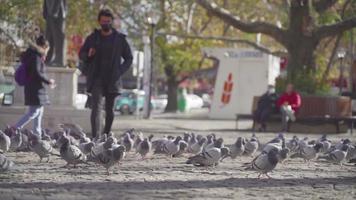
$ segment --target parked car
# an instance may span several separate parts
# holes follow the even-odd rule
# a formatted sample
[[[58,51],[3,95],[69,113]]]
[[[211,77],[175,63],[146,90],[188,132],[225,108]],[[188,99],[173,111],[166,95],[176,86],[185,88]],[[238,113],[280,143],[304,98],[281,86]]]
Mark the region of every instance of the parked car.
[[[120,96],[116,99],[115,108],[114,106],[115,111],[119,111],[119,112],[124,115],[133,114],[136,110],[137,105],[138,107],[138,108],[141,112],[143,109],[145,96],[145,92],[141,90],[126,90],[128,91],[123,91]]]
[[[167,94],[164,94],[160,95],[153,97],[151,101],[154,108],[154,109],[161,110],[165,109],[167,105],[168,101],[168,97]]]

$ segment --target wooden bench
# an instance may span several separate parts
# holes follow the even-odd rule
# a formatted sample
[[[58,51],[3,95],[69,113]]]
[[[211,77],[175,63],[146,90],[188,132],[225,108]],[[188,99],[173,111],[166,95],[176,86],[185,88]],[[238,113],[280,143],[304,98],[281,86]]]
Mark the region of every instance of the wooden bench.
[[[352,116],[351,98],[347,97],[331,97],[309,96],[302,96],[302,105],[298,113],[296,122],[291,123],[290,130],[292,132],[307,132],[330,133],[336,131],[336,133],[345,132],[350,128],[351,133],[353,133],[354,124],[356,121],[356,116]],[[281,131],[281,116],[278,112],[278,114],[272,114],[267,123],[267,131]],[[239,129],[238,124],[239,120],[246,119],[253,119],[253,114],[257,107],[259,97],[254,97],[252,107],[251,114],[236,114],[236,129]],[[254,132],[255,128],[255,122],[253,122],[252,129]]]

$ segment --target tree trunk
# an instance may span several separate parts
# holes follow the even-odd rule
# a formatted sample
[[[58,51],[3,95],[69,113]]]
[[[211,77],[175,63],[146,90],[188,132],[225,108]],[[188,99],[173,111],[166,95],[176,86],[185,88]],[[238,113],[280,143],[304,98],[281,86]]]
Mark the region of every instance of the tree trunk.
[[[176,79],[176,76],[173,70],[173,66],[168,65],[168,66],[165,67],[165,73],[167,78],[167,82],[168,92],[167,90],[168,100],[167,105],[165,109],[165,112],[176,112],[178,108],[177,91],[178,87],[178,83]]]

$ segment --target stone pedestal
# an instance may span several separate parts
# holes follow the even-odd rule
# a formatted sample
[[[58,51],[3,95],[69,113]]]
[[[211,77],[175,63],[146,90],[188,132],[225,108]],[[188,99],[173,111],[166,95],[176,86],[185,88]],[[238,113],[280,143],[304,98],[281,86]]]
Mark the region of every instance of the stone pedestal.
[[[53,79],[56,81],[57,87],[54,89],[47,89],[51,103],[51,105],[45,107],[43,122],[43,128],[57,128],[58,123],[76,123],[80,125],[84,130],[89,131],[90,129],[90,114],[89,110],[77,109],[75,106],[76,97],[77,93],[78,77],[78,73],[75,69],[61,68],[47,67],[47,73],[48,77]],[[4,107],[5,106],[0,107],[0,128],[2,128],[7,124],[11,125],[16,123],[19,118],[25,113],[27,108],[24,105],[24,94],[23,87],[17,86],[14,93],[14,106]],[[32,126],[32,122],[26,127],[31,128]]]

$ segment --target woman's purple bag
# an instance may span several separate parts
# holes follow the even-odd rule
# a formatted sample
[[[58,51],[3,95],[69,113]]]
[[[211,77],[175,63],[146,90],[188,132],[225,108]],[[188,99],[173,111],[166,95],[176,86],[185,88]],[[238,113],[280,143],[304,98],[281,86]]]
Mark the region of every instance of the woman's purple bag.
[[[24,61],[23,60],[17,69],[16,68],[15,75],[15,79],[16,83],[20,86],[24,86],[30,83],[31,81],[31,77],[28,72],[27,69],[28,64]]]

